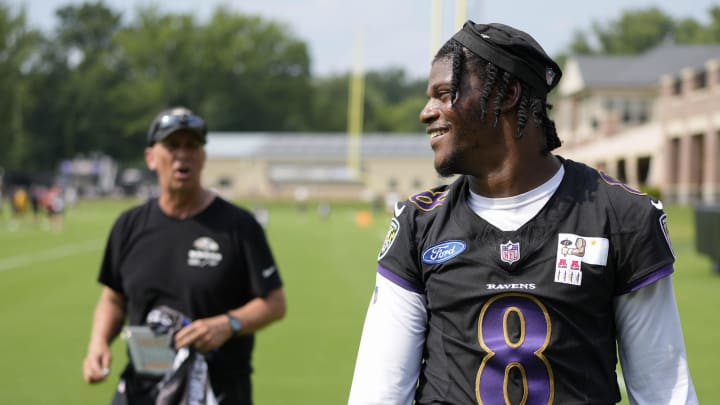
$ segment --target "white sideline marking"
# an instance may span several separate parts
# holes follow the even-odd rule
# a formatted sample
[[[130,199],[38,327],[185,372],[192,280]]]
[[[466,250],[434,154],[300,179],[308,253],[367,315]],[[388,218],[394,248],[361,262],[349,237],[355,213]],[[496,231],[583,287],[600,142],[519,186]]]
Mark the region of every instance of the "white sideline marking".
[[[42,252],[26,254],[8,257],[0,260],[0,272],[2,272],[34,263],[53,260],[91,251],[101,247],[97,240],[88,241],[72,244],[62,245]]]

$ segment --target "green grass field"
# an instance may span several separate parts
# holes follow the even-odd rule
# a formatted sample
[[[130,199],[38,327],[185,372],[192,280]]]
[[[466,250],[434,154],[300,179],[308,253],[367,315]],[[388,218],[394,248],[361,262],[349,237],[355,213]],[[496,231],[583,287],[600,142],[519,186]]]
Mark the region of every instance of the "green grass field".
[[[321,220],[312,209],[301,216],[291,206],[271,205],[268,234],[284,279],[289,307],[286,319],[258,333],[254,362],[255,401],[259,405],[291,404],[334,405],[346,403],[362,323],[373,285],[376,256],[386,230],[388,219],[384,214],[376,215],[368,227],[356,226],[357,206],[335,207],[330,218]],[[93,309],[101,289],[95,280],[106,236],[116,215],[134,200],[82,202],[68,212],[63,232],[50,231],[28,221],[15,231],[8,230],[6,211],[0,225],[0,404],[108,404],[120,370],[125,363],[124,343],[119,341],[113,346],[115,361],[109,381],[97,386],[85,386],[81,374],[81,362],[84,357]],[[693,378],[701,401],[707,403],[720,397],[720,385],[715,383],[714,365],[720,357],[715,354],[715,343],[720,341],[720,290],[720,277],[712,273],[708,259],[695,253],[692,210],[686,208],[669,207],[670,228],[678,258],[674,279]]]

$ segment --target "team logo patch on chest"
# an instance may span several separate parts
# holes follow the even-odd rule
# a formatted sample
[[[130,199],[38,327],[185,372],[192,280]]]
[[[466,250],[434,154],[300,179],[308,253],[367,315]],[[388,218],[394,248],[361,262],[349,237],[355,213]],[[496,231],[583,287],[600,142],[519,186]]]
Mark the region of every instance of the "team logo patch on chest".
[[[609,249],[609,242],[607,238],[587,237],[566,233],[560,233],[558,236],[558,246],[554,282],[580,286],[582,283],[582,263],[592,264],[605,266],[607,262],[607,258]]]
[[[459,255],[466,250],[467,245],[464,241],[456,240],[449,240],[434,245],[423,251],[422,257],[422,261],[427,264],[439,264],[447,261]]]
[[[514,263],[520,259],[520,243],[516,243],[511,241],[508,242],[500,245],[500,259],[504,262],[510,264]]]
[[[200,237],[194,241],[188,252],[187,261],[188,266],[197,267],[215,267],[221,262],[223,257],[221,252],[219,252],[219,244],[210,237]]]

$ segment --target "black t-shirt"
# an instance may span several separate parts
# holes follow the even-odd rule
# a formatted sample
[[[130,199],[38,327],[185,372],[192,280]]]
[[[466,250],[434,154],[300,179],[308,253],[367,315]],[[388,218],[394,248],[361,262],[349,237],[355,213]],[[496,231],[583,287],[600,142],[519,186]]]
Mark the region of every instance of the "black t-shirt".
[[[271,290],[281,287],[282,282],[263,230],[251,213],[217,197],[206,209],[191,218],[180,219],[167,216],[160,210],[157,199],[152,199],[121,214],[114,224],[108,240],[98,281],[125,296],[129,325],[144,324],[148,312],[154,308],[163,305],[176,309],[192,320],[221,314],[243,305],[254,298],[266,296]],[[207,355],[210,372],[221,370],[236,374],[249,374],[251,370],[250,360],[254,339],[252,334],[232,338],[216,351]]]
[[[620,401],[616,373],[616,347],[613,305],[613,297],[641,287],[669,274],[674,260],[665,225],[665,215],[656,201],[582,164],[563,159],[565,175],[559,188],[539,213],[516,231],[502,231],[479,217],[468,205],[469,185],[467,178],[462,177],[452,184],[414,195],[399,208],[379,256],[379,270],[406,288],[426,294],[428,319],[424,358],[416,398],[418,404],[441,403],[464,404],[505,404],[505,394],[511,403],[544,404],[605,404]]]

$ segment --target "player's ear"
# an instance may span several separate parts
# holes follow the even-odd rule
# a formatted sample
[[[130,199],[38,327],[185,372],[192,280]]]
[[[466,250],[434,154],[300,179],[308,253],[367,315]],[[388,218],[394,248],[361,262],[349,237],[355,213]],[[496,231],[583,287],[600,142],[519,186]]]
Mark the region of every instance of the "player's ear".
[[[511,111],[518,106],[520,101],[522,88],[520,82],[517,80],[512,80],[508,85],[506,91],[501,110],[503,112]]]

